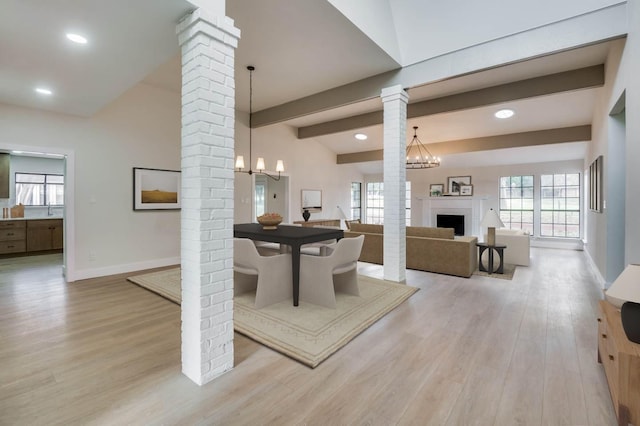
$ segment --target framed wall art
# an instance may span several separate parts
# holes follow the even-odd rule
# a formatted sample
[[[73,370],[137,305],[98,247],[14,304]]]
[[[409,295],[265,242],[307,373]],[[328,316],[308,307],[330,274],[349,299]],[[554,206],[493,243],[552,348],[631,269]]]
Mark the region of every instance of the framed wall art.
[[[448,177],[447,182],[447,189],[449,195],[460,195],[460,189],[461,185],[471,185],[471,176],[456,176],[452,177]]]
[[[307,210],[311,212],[317,212],[322,210],[322,190],[301,189],[301,206],[303,210]]]
[[[444,192],[444,184],[431,184],[430,187],[430,196],[434,197],[438,196],[442,196]]]
[[[472,196],[473,194],[473,185],[460,185],[460,196]]]
[[[594,212],[601,213],[603,209],[603,180],[602,176],[603,172],[603,156],[598,156],[591,164],[589,168],[589,209]]]
[[[181,205],[180,201],[181,175],[181,171],[143,168],[139,168],[133,167],[133,207],[134,211],[149,210],[173,210],[180,209]]]

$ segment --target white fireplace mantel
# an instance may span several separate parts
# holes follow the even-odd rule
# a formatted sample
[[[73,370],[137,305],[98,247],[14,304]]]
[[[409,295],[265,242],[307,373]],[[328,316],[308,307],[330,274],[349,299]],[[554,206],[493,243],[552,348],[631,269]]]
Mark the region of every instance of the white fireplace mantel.
[[[480,224],[488,197],[445,196],[441,197],[421,197],[423,205],[422,211],[423,215],[422,220],[423,226],[432,227],[436,227],[436,215],[441,214],[465,215],[465,235],[470,236],[472,235],[480,237],[482,232]]]

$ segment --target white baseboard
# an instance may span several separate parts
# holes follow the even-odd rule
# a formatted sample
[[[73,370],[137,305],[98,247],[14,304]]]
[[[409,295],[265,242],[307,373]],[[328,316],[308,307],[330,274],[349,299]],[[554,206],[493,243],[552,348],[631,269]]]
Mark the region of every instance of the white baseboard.
[[[584,248],[582,240],[568,240],[552,238],[543,238],[535,237],[530,240],[530,247],[549,248],[553,248],[575,250],[583,250]]]
[[[588,250],[584,250],[585,255],[591,269],[594,275],[595,276],[600,289],[605,289],[608,287],[607,283],[605,279],[601,274],[600,271],[595,262],[591,256]]]
[[[75,274],[75,280],[79,280],[106,276],[119,274],[161,267],[176,265],[180,265],[181,261],[180,257],[157,259],[146,261],[127,264],[116,265],[105,267],[91,269],[77,270]]]

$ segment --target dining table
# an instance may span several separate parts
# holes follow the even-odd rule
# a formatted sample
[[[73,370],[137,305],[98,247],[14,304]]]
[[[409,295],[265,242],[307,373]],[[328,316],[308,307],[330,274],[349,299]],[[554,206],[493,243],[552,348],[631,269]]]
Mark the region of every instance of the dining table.
[[[276,229],[264,229],[263,226],[257,223],[234,224],[234,237],[239,238],[248,238],[252,240],[277,243],[291,246],[292,266],[293,305],[298,307],[299,303],[300,252],[301,245],[334,239],[338,240],[344,237],[344,230],[335,228],[305,227],[289,225],[278,225]]]

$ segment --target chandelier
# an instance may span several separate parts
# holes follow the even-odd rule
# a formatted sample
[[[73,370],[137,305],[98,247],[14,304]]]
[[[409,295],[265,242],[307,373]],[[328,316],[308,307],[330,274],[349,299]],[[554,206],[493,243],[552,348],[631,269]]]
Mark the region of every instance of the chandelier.
[[[239,173],[246,173],[250,175],[256,173],[265,175],[279,182],[281,176],[281,172],[284,172],[283,160],[277,160],[276,167],[277,177],[265,172],[265,165],[264,158],[260,157],[257,159],[256,166],[256,171],[251,170],[252,152],[252,74],[255,69],[255,66],[246,66],[250,74],[249,108],[249,170],[247,171],[241,170],[245,168],[244,158],[241,154],[237,156],[235,164],[235,171]]]
[[[413,126],[414,134],[413,138],[406,149],[406,169],[421,169],[434,168],[440,166],[441,159],[432,155],[422,142],[418,139],[417,134],[418,126]]]

